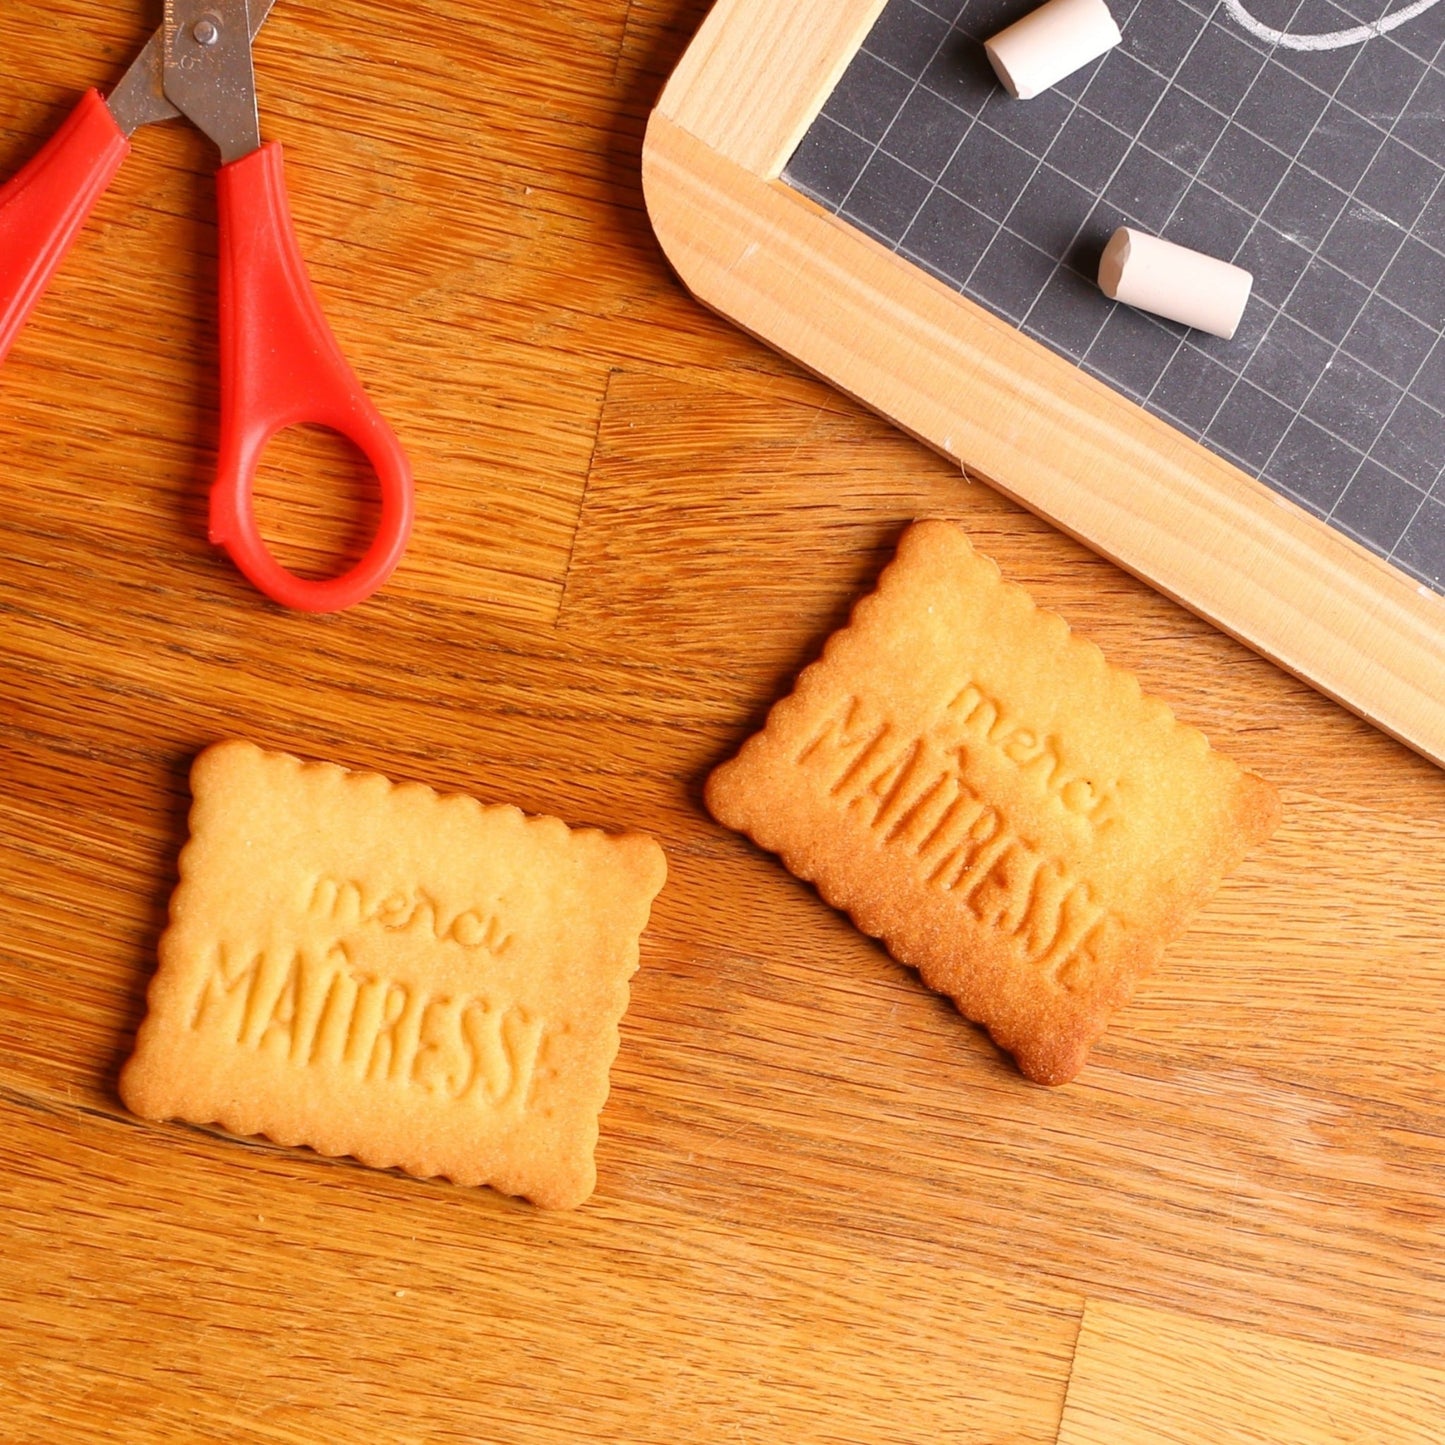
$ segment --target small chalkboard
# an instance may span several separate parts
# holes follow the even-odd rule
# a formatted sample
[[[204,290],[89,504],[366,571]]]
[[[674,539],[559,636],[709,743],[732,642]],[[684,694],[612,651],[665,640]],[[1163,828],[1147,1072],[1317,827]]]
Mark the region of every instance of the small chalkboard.
[[[1125,43],[1039,98],[1015,101],[993,79],[980,42],[1036,5],[1029,0],[719,0],[649,119],[643,170],[648,210],[667,255],[694,295],[917,437],[1442,764],[1445,758],[1445,410],[1445,0],[1111,0]],[[1249,267],[1257,282],[1239,334],[1221,342],[1105,300],[1092,281],[1103,240],[1124,221]]]
[[[1418,8],[1377,0],[1113,0],[1124,43],[1043,95],[1021,103],[997,83],[982,42],[1032,8],[1037,0],[891,0],[784,171],[785,180],[1433,588],[1445,592],[1445,13],[1445,6],[1411,14],[1386,34],[1362,33],[1367,22]],[[1094,284],[1103,243],[1124,224],[1244,266],[1256,279],[1240,330],[1227,342],[1106,300]]]

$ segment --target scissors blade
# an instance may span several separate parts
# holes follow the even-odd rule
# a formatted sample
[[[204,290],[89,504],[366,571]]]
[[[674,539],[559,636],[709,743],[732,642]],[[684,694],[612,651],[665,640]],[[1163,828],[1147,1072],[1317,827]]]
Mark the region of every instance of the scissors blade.
[[[165,24],[161,25],[151,36],[107,100],[107,106],[120,129],[129,137],[140,126],[178,117],[182,113],[165,95]],[[276,0],[249,0],[249,33],[252,41],[270,14]]]
[[[164,83],[166,98],[219,147],[222,163],[226,165],[260,148],[260,132],[250,39],[247,0],[165,0],[165,50]]]

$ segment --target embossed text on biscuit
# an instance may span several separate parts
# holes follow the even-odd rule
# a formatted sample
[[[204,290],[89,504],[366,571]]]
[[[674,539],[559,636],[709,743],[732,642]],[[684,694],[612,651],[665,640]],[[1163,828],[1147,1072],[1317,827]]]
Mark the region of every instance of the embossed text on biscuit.
[[[1099,828],[1114,818],[1119,783],[1112,781],[1102,784],[1068,767],[1064,760],[1064,744],[1057,734],[1043,733],[1013,715],[999,698],[970,681],[951,698],[944,711],[945,719],[962,727],[969,735],[983,740],[1019,769],[1021,774],[1059,802],[1067,811],[1089,819]]]
[[[359,880],[319,876],[303,885],[302,902],[306,916],[334,925],[341,933],[369,924],[388,931],[408,933],[443,943],[455,943],[467,949],[482,948],[499,957],[512,941],[495,909],[477,905],[459,909],[446,907],[421,886],[403,889],[371,888]]]
[[[439,1098],[519,1113],[526,1109],[546,1030],[546,1021],[516,1003],[479,995],[442,992],[355,969],[343,943],[323,953],[307,947],[261,948],[220,943],[210,952],[187,1014],[190,1029],[244,1050],[259,1052],[286,1066],[340,1070],[372,1085],[423,1090]]]
[[[829,801],[883,846],[907,857],[919,886],[948,895],[982,924],[1013,944],[1022,960],[1065,990],[1082,987],[1090,980],[1107,937],[1121,926],[1121,919],[1100,900],[1092,883],[1065,859],[1050,855],[1016,829],[1002,804],[985,798],[969,781],[969,748],[942,726],[915,737],[857,697],[849,697],[820,724],[796,755],[797,766],[816,777]]]

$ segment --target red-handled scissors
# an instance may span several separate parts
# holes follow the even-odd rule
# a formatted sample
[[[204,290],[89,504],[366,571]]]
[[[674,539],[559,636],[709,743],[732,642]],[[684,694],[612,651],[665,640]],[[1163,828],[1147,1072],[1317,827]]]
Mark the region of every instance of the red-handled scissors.
[[[254,585],[280,604],[316,613],[342,609],[365,599],[385,581],[402,556],[413,520],[411,464],[392,430],[371,402],[334,340],[303,266],[287,201],[281,144],[261,142],[250,46],[275,0],[165,0],[165,19],[107,100],[89,90],[55,136],[0,191],[0,361],[130,149],[130,136],[142,125],[184,115],[218,146],[219,304],[221,427],[217,476],[210,494],[209,534]],[[379,529],[360,562],[342,576],[318,581],[300,578],[277,563],[260,536],[254,516],[254,481],[261,455],[276,433],[303,422],[328,427],[353,441],[371,462],[381,489]]]

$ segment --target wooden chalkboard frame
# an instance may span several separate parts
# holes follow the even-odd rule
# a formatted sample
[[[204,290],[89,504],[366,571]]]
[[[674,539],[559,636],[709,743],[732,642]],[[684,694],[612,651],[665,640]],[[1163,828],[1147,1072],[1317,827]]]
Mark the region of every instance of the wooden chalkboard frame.
[[[783,168],[866,37],[886,0],[718,0],[651,114],[644,145],[643,178],[648,211],[663,250],[697,299],[1045,518],[1429,758],[1445,767],[1445,600],[1064,359],[781,183]]]

